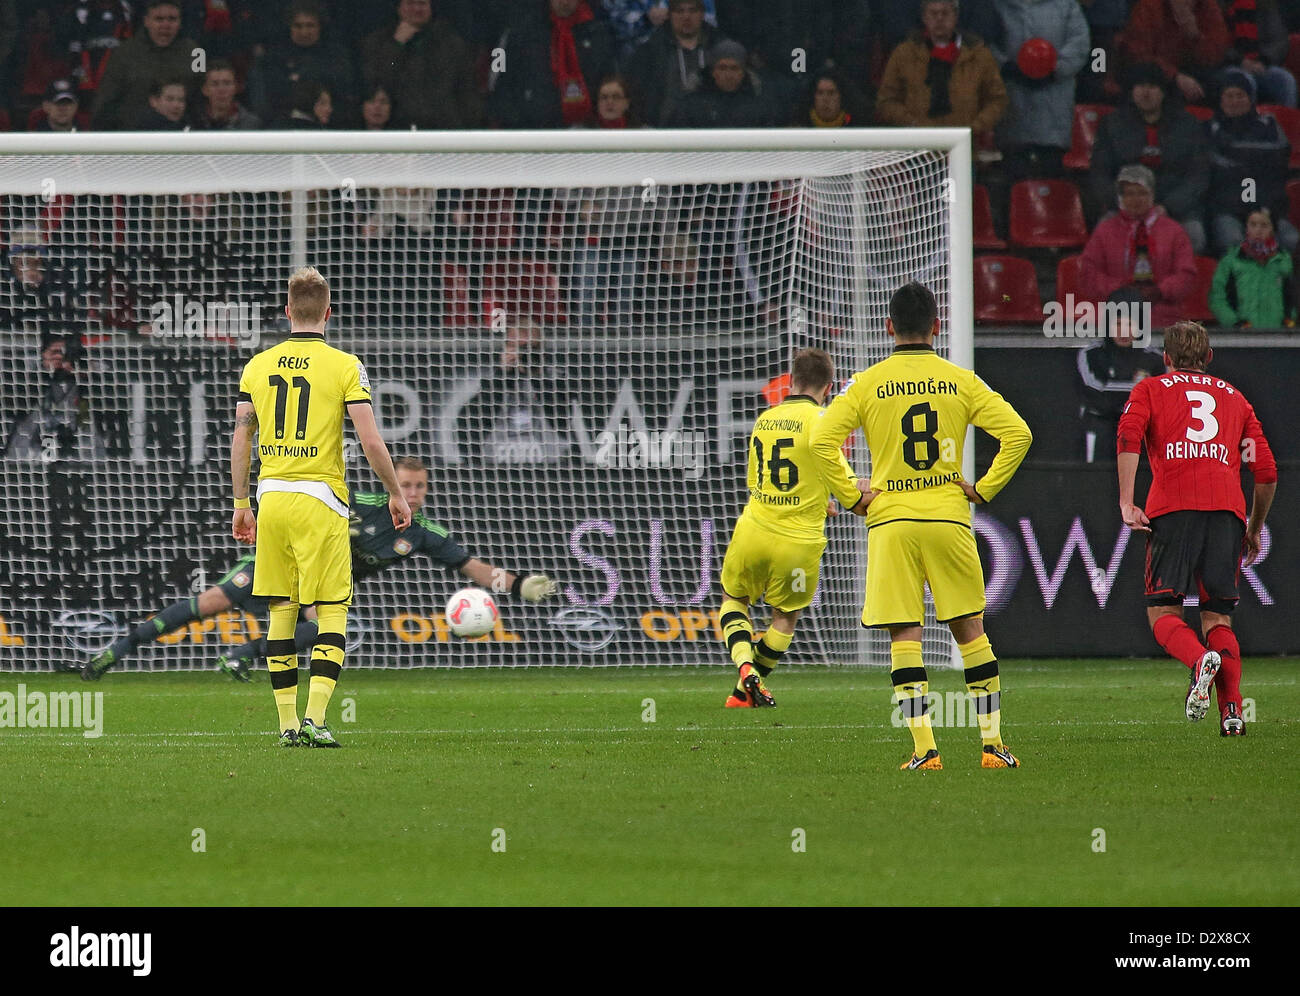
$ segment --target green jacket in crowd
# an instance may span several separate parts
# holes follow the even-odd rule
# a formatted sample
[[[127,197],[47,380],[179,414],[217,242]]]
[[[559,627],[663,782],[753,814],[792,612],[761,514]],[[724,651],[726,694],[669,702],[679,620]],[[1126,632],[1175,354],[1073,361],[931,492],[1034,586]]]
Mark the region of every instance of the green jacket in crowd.
[[[1243,257],[1238,246],[1230,250],[1218,264],[1210,289],[1209,304],[1220,325],[1231,327],[1247,324],[1259,328],[1273,328],[1296,324],[1297,307],[1292,256],[1281,248],[1263,264]]]

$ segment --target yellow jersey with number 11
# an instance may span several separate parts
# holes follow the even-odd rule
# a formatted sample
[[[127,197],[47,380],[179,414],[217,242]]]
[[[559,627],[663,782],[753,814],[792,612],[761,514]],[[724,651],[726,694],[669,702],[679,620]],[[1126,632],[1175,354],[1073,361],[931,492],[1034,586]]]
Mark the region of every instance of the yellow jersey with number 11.
[[[371,401],[369,380],[363,365],[357,357],[328,345],[320,333],[293,333],[285,341],[252,357],[244,368],[239,384],[239,400],[253,403],[258,418],[259,498],[266,490],[311,493],[347,516],[348,492],[344,481],[343,422],[346,403]],[[339,505],[329,502],[331,494]]]

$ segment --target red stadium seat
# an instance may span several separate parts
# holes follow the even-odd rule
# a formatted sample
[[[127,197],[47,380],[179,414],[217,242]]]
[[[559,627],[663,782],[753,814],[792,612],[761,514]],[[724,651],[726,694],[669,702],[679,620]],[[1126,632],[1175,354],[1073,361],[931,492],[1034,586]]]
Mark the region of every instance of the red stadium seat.
[[[451,263],[443,263],[441,269],[443,298],[444,302],[444,323],[450,326],[465,327],[475,323],[476,317],[472,306],[469,271],[466,267]]]
[[[1007,243],[998,237],[993,221],[987,187],[978,183],[974,188],[972,202],[973,230],[973,245],[976,250],[1001,250],[1007,248]]]
[[[1071,148],[1064,157],[1063,162],[1067,169],[1085,171],[1089,168],[1091,152],[1094,145],[1099,124],[1103,117],[1115,110],[1114,106],[1103,104],[1075,104],[1072,131]]]
[[[561,301],[559,274],[545,261],[513,258],[502,258],[485,264],[483,274],[483,323],[490,328],[499,308],[509,322],[521,316],[541,326],[563,324],[566,320]]]
[[[11,130],[11,120],[9,112],[1,107],[0,110],[0,131],[7,132]]]
[[[1010,214],[1011,243],[1028,248],[1070,248],[1083,246],[1087,240],[1088,234],[1078,187],[1069,181],[1051,180],[1025,180],[1012,187]]]
[[[1300,179],[1287,181],[1286,191],[1289,203],[1288,214],[1288,218],[1292,224],[1300,228]]]
[[[1300,33],[1292,33],[1289,37],[1289,47],[1285,67],[1300,81]]]
[[[1196,321],[1214,321],[1214,316],[1209,306],[1208,297],[1213,277],[1218,265],[1218,260],[1211,257],[1197,256],[1195,260],[1197,272],[1197,281],[1195,289],[1185,302],[1184,311],[1187,318]]]
[[[1300,169],[1300,110],[1279,105],[1259,105],[1258,109],[1275,117],[1285,133],[1291,145],[1290,159],[1288,164],[1290,169]]]
[[[1081,255],[1076,254],[1064,257],[1058,262],[1056,276],[1055,300],[1061,304],[1064,312],[1067,302],[1068,295],[1074,294],[1074,312],[1076,316],[1085,302],[1080,296],[1078,290],[1078,274]]]
[[[1034,265],[1026,260],[1011,256],[992,255],[975,257],[974,262],[974,285],[975,317],[977,322],[996,324],[1025,323],[1041,324],[1044,318]]]
[[[1186,106],[1186,110],[1200,121],[1209,121],[1213,116],[1214,110],[1208,107],[1190,104]]]

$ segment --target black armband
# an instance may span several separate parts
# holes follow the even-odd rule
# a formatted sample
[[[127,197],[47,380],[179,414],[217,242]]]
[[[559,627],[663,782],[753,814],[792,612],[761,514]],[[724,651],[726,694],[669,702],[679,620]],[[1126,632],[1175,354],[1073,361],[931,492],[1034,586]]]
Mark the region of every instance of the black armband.
[[[522,585],[525,579],[525,575],[521,573],[520,574],[516,574],[515,579],[511,586],[510,590],[511,596],[519,596]]]

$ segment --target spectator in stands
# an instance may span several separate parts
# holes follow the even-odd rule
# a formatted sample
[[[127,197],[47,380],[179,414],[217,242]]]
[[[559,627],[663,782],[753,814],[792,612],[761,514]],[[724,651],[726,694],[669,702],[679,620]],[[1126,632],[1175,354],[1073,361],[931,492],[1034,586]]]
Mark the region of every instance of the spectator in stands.
[[[215,60],[210,63],[201,88],[201,99],[198,103],[196,128],[203,130],[256,130],[262,127],[261,119],[236,100],[238,83],[234,66],[227,60]]]
[[[1105,301],[1119,288],[1132,287],[1151,305],[1153,326],[1161,328],[1183,318],[1181,307],[1196,286],[1197,274],[1194,254],[1186,232],[1179,224],[1154,208],[1155,179],[1151,169],[1139,164],[1131,164],[1121,169],[1116,182],[1119,211],[1098,223],[1086,245],[1079,264],[1079,291],[1083,300]]]
[[[362,44],[362,66],[366,87],[381,83],[393,99],[393,124],[400,128],[415,127],[423,129],[462,129],[479,127],[483,121],[483,106],[476,82],[472,51],[447,18],[434,16],[430,0],[399,0],[396,22],[369,35]]]
[[[746,68],[747,53],[743,45],[733,40],[722,40],[715,44],[708,54],[708,78],[695,92],[685,95],[676,105],[666,124],[672,127],[693,128],[753,128],[770,127],[776,123],[776,116],[772,107],[759,91],[754,78]]]
[[[618,59],[624,60],[650,37],[653,31],[667,22],[669,15],[669,0],[601,0],[601,4],[607,15],[618,49]],[[714,0],[703,0],[704,21],[712,27],[718,27]]]
[[[437,321],[440,295],[436,290],[442,274],[437,269],[451,235],[448,195],[431,188],[386,188],[371,192],[364,206],[368,209],[361,217],[356,262],[367,292],[358,296],[349,310],[353,317],[369,324],[409,328],[426,327]],[[376,300],[374,288],[384,288]]]
[[[129,126],[149,102],[153,88],[159,79],[184,80],[187,91],[193,79],[191,64],[195,42],[190,38],[180,36],[180,8],[177,0],[151,0],[145,4],[144,30],[122,44],[113,52],[99,85],[92,115],[92,126],[98,130],[117,130]]]
[[[582,125],[587,128],[622,129],[643,127],[641,116],[632,99],[632,87],[625,76],[615,73],[603,77],[597,88],[595,106]]]
[[[1099,460],[1114,461],[1116,452],[1114,443],[1121,414],[1134,385],[1146,377],[1165,373],[1161,352],[1149,346],[1151,327],[1142,328],[1143,298],[1132,288],[1124,287],[1110,295],[1105,308],[1101,309],[1104,339],[1078,350],[1077,361],[1082,396],[1081,413],[1084,431],[1084,458],[1089,463]],[[1141,346],[1135,345],[1137,340],[1148,344]]]
[[[875,103],[878,122],[907,127],[969,127],[975,136],[991,131],[1006,110],[1008,96],[993,54],[977,33],[958,31],[958,4],[953,0],[924,0],[921,6],[922,30],[913,32],[890,53]]]
[[[627,67],[628,76],[635,84],[644,101],[646,119],[651,125],[661,126],[667,121],[682,98],[700,87],[706,74],[706,54],[717,39],[716,32],[704,24],[704,10],[701,0],[669,0],[669,21],[655,29],[648,40],[636,50]]]
[[[870,117],[859,111],[849,109],[856,103],[852,89],[842,75],[834,70],[825,70],[812,76],[807,98],[793,122],[796,127],[860,127],[870,124]]]
[[[921,8],[926,0],[872,0],[872,16],[875,33],[880,37],[884,52],[889,53],[914,32],[921,18]],[[959,7],[959,26],[961,33],[976,33],[990,46],[999,45],[1002,35],[1002,22],[994,4],[983,0],[970,0]]]
[[[1138,0],[1121,35],[1120,49],[1126,65],[1154,62],[1159,66],[1167,81],[1175,85],[1188,103],[1206,103],[1214,75],[1228,55],[1229,38],[1218,0]]]
[[[1203,253],[1206,243],[1203,210],[1210,179],[1203,127],[1175,98],[1167,97],[1165,76],[1157,65],[1149,63],[1130,67],[1124,78],[1129,99],[1124,105],[1100,121],[1091,157],[1087,199],[1090,216],[1094,220],[1114,209],[1114,184],[1122,166],[1138,162],[1152,170],[1156,178],[1156,210],[1168,214],[1186,229],[1195,254]]]
[[[6,254],[7,262],[3,281],[0,285],[0,330],[8,332],[23,332],[42,336],[71,331],[69,310],[62,306],[63,296],[52,292],[48,269],[48,247],[44,233],[38,228],[23,227],[12,230]]]
[[[647,274],[640,315],[647,326],[678,330],[687,330],[732,319],[730,310],[721,308],[718,282],[708,280],[701,271],[701,247],[693,236],[683,231],[668,231],[662,236],[650,270]]]
[[[615,46],[609,25],[595,18],[586,0],[531,0],[526,12],[517,15],[502,41],[507,69],[495,77],[490,116],[505,128],[557,128],[579,125],[593,112],[593,98],[599,81],[614,69]]]
[[[61,460],[103,458],[106,454],[105,444],[92,423],[87,390],[77,382],[74,367],[80,356],[80,344],[77,338],[58,335],[42,335],[39,365],[39,402],[37,408],[16,424],[5,445],[5,458],[49,463]]]
[[[333,112],[332,95],[325,85],[317,80],[307,78],[295,82],[291,90],[290,110],[288,115],[275,123],[272,127],[283,130],[322,130],[328,128]]]
[[[1104,51],[1104,63],[1100,69],[1094,68],[1092,57],[1077,80],[1076,100],[1081,103],[1113,102],[1120,93],[1120,88],[1107,73],[1106,69],[1116,63],[1118,56],[1119,33],[1128,19],[1133,0],[1079,0],[1089,27],[1093,52]]]
[[[131,129],[141,131],[186,131],[187,88],[183,80],[159,78],[150,89],[147,103],[130,121]]]
[[[744,44],[749,54],[749,67],[756,75],[756,82],[780,122],[787,122],[801,105],[809,74],[828,68],[841,68],[840,59],[859,55],[855,50],[870,45],[866,35],[869,14],[858,9],[867,6],[859,0],[823,0],[811,5],[805,0],[718,0],[721,34]]]
[[[1061,175],[1063,154],[1070,148],[1076,76],[1084,67],[1091,53],[1087,24],[1076,0],[994,0],[1003,22],[1003,37],[1000,48],[995,46],[992,53],[998,59],[1007,91],[1008,107],[997,129],[998,147],[1002,150],[1008,179],[1012,182],[1029,178]],[[1044,76],[1031,78],[1020,70],[1018,57],[1023,45],[1032,39],[1045,40],[1055,49],[1055,68]]]
[[[1209,157],[1211,169],[1209,207],[1213,245],[1218,255],[1243,242],[1246,218],[1257,205],[1267,208],[1271,218],[1278,218],[1277,235],[1287,250],[1294,252],[1300,242],[1300,233],[1287,219],[1288,199],[1286,187],[1291,146],[1276,118],[1257,110],[1255,103],[1255,78],[1242,69],[1232,68],[1224,73],[1219,109],[1207,126],[1211,148]]]
[[[631,314],[634,303],[634,286],[640,261],[636,256],[637,235],[643,227],[643,214],[648,208],[641,187],[602,187],[570,190],[567,199],[557,204],[557,212],[561,218],[562,255],[572,254],[570,314],[588,328]]]
[[[43,115],[32,130],[39,132],[77,132],[77,118],[79,107],[77,91],[69,80],[61,79],[53,82],[49,88],[42,104]]]
[[[56,43],[68,53],[73,61],[71,79],[84,94],[93,93],[98,87],[110,57],[116,49],[131,37],[131,5],[123,0],[87,0],[67,7],[54,23]]]
[[[1294,328],[1297,321],[1297,293],[1293,257],[1275,238],[1272,219],[1267,208],[1258,207],[1249,214],[1244,241],[1229,250],[1217,267],[1209,292],[1209,304],[1218,322],[1226,328]]]
[[[392,107],[391,97],[382,85],[377,84],[368,89],[363,95],[362,108],[363,129],[373,131],[385,130],[391,127]]]
[[[1278,0],[1225,0],[1224,18],[1231,44],[1226,60],[1251,75],[1256,81],[1260,103],[1297,107],[1297,81],[1285,67],[1290,41],[1278,7]]]
[[[319,81],[345,105],[354,99],[356,90],[353,74],[351,53],[326,37],[328,25],[325,13],[317,0],[296,0],[288,6],[287,37],[281,35],[257,58],[249,77],[248,98],[252,108],[263,121],[275,121],[290,114],[293,84],[303,80]]]

